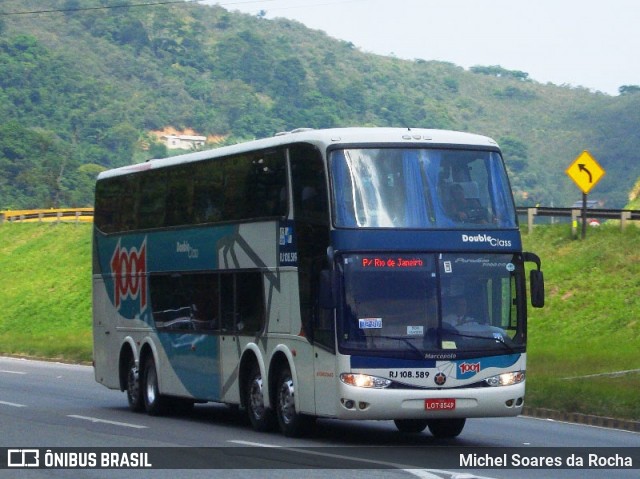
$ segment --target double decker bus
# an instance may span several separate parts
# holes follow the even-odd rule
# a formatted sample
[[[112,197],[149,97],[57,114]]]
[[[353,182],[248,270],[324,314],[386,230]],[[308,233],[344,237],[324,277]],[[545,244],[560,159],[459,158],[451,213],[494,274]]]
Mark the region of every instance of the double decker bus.
[[[156,415],[210,401],[240,406],[256,431],[278,427],[287,436],[303,434],[317,417],[356,420],[393,420],[400,431],[418,433],[427,428],[437,437],[457,437],[469,417],[517,416],[524,407],[528,292],[534,308],[544,305],[544,289],[539,257],[523,252],[515,208],[499,146],[489,138],[465,133],[423,129],[347,128],[324,130],[300,129],[270,138],[123,167],[100,173],[96,185],[93,249],[93,319],[95,379],[106,387],[125,391],[130,409]],[[526,287],[525,262],[536,263],[530,270],[530,290]]]

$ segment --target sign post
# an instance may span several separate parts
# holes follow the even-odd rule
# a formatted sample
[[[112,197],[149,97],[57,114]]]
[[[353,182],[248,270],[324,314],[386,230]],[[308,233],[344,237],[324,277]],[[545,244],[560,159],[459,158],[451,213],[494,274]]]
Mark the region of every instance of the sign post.
[[[586,222],[587,196],[589,192],[605,174],[605,170],[601,167],[592,155],[586,149],[576,158],[566,170],[566,173],[574,182],[583,193],[582,198],[582,239],[586,238]]]

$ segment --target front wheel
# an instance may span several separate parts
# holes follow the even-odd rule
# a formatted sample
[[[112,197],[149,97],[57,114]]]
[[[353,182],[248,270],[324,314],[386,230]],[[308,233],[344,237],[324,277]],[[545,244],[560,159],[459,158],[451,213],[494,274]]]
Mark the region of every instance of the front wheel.
[[[428,421],[428,426],[432,435],[438,438],[452,438],[458,436],[463,430],[466,420],[465,418],[456,418],[454,419],[434,419]]]
[[[428,424],[428,420],[422,420],[418,419],[414,420],[408,419],[397,419],[393,421],[400,432],[407,433],[411,433],[416,434],[422,432],[426,428]]]
[[[290,437],[298,437],[307,433],[313,421],[313,417],[302,414],[297,412],[295,406],[295,389],[291,373],[289,369],[285,367],[280,374],[276,391],[277,396],[276,403],[276,407],[278,423],[281,430],[284,435]]]

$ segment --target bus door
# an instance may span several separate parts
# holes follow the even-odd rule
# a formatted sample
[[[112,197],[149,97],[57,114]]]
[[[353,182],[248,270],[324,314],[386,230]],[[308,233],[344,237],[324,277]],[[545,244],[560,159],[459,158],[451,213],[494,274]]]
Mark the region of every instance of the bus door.
[[[238,329],[243,327],[237,310],[236,274],[222,274],[220,283],[221,313],[220,345],[222,398],[224,402],[233,403],[240,403],[240,397],[238,384],[239,376],[239,368],[242,349]],[[262,295],[254,295],[261,299]]]
[[[339,373],[336,355],[335,333],[335,309],[325,309],[321,307],[317,309],[313,324],[314,362],[316,416],[335,416],[337,412],[337,386]]]
[[[336,410],[337,404],[336,400],[337,396],[337,370],[336,357],[335,353],[322,346],[314,345],[314,370],[315,378],[314,383],[315,393],[316,415],[321,416],[334,416],[337,412]]]

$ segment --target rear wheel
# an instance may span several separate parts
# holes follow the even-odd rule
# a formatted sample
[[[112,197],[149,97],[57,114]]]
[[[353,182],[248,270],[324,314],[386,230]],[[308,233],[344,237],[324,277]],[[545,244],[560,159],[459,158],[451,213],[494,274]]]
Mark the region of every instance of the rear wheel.
[[[278,423],[281,430],[285,436],[292,437],[297,437],[306,434],[313,422],[313,417],[302,414],[296,411],[295,404],[295,390],[293,380],[289,368],[285,368],[280,373],[276,391],[277,396],[276,401],[276,407]]]
[[[428,421],[428,426],[432,435],[438,438],[452,438],[458,436],[463,430],[466,420],[465,418],[455,418],[453,419],[436,419]]]
[[[145,362],[143,371],[142,390],[142,394],[146,411],[150,415],[160,415],[165,413],[167,408],[167,398],[159,393],[158,378],[157,372],[153,358],[149,357]]]
[[[246,404],[248,417],[254,430],[264,432],[272,429],[274,424],[273,417],[273,411],[265,407],[264,396],[265,389],[263,380],[259,368],[256,364],[248,377],[246,388]]]
[[[418,433],[422,432],[426,428],[428,424],[428,420],[422,420],[418,419],[414,420],[410,419],[398,419],[393,421],[400,432],[407,433]]]
[[[144,409],[144,404],[141,390],[139,369],[133,356],[130,357],[127,368],[127,388],[126,390],[128,403],[130,411],[139,412]]]

